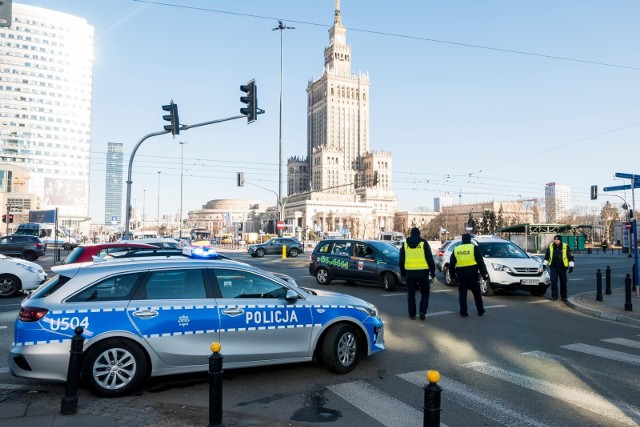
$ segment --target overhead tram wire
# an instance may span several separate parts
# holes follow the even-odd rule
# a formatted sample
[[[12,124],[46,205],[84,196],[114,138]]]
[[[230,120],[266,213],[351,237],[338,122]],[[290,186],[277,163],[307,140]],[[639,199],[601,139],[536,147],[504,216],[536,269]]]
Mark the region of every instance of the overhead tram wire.
[[[636,71],[640,71],[640,67],[617,64],[613,64],[600,61],[581,59],[512,49],[500,48],[476,44],[450,41],[418,36],[357,28],[347,27],[345,28],[352,32],[358,32],[390,37],[434,43],[445,44],[462,47],[487,50],[504,53],[536,57],[540,58],[602,66],[625,69]],[[284,18],[251,14],[247,13],[235,12],[191,6],[173,4],[165,2],[161,2],[148,0],[130,0],[135,2],[161,6],[193,10],[204,12],[215,13],[273,21],[282,20],[292,23],[302,25],[316,26],[326,28],[330,28],[331,26],[308,21],[304,21]]]

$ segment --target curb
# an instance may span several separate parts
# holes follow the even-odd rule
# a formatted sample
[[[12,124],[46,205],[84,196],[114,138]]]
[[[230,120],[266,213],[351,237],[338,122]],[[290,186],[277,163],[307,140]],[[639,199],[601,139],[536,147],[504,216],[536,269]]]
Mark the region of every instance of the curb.
[[[623,315],[615,313],[608,311],[602,311],[585,306],[580,304],[575,301],[575,298],[582,295],[594,293],[592,292],[586,292],[584,293],[569,297],[566,303],[566,305],[580,312],[596,317],[608,320],[611,320],[629,324],[640,325],[640,320]]]

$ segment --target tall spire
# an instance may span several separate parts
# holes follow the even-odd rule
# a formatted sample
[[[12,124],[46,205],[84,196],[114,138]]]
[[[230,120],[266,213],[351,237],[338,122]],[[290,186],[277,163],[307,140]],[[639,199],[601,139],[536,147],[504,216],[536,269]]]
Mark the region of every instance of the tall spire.
[[[336,0],[335,15],[334,20],[334,24],[343,25],[341,24],[340,13],[340,0]]]

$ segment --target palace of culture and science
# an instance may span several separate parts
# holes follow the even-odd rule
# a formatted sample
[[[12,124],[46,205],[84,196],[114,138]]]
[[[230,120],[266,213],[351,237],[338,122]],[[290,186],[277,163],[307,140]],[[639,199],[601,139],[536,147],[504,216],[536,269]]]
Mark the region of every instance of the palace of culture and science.
[[[330,44],[324,51],[324,72],[317,80],[309,82],[307,89],[307,150],[305,156],[290,158],[287,163],[287,197],[284,202],[284,215],[286,222],[318,232],[344,232],[349,230],[353,237],[373,237],[380,231],[393,230],[393,220],[397,207],[397,199],[392,187],[392,157],[389,151],[370,151],[369,94],[369,78],[367,73],[351,74],[351,48],[346,41],[346,30],[341,21],[339,0],[337,0],[333,26],[329,31]]]

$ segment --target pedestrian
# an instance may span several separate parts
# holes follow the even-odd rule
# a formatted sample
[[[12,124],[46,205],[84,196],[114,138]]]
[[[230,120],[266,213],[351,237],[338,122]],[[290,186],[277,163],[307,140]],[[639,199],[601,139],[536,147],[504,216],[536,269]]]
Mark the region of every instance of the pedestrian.
[[[471,243],[471,234],[463,234],[461,244],[455,247],[451,255],[449,269],[453,279],[457,280],[458,284],[460,313],[460,317],[468,317],[467,300],[467,291],[471,289],[476,307],[479,317],[485,313],[480,287],[479,274],[482,275],[483,279],[488,281],[489,277],[481,251],[477,246]]]
[[[429,243],[420,237],[420,230],[414,226],[410,231],[410,235],[400,248],[399,263],[402,276],[405,277],[407,288],[408,310],[410,319],[415,319],[416,315],[416,290],[419,290],[421,295],[419,306],[419,314],[420,320],[424,320],[427,312],[430,294],[430,284],[435,277],[435,264]]]
[[[567,244],[563,243],[560,235],[555,235],[553,241],[546,250],[544,261],[548,267],[551,284],[552,298],[554,301],[558,299],[558,289],[557,282],[560,281],[560,297],[563,302],[567,301],[567,272],[572,273],[574,266],[574,257]]]

